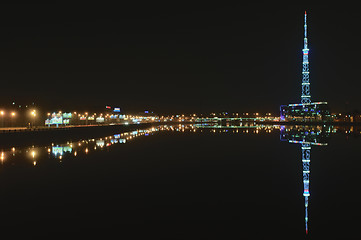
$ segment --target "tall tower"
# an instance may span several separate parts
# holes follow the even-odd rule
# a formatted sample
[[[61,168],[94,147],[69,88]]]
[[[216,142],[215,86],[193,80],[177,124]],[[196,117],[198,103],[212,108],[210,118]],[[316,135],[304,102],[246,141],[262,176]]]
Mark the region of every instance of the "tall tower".
[[[307,15],[305,10],[304,19],[304,47],[302,51],[303,51],[303,60],[302,79],[302,86],[301,103],[311,103],[310,89],[309,70],[309,65],[308,56],[309,52],[307,38]]]

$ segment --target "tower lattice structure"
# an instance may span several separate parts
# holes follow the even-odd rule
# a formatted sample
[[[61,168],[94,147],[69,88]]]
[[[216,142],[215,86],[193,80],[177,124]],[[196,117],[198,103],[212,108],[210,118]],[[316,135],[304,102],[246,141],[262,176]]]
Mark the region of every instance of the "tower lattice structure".
[[[303,51],[303,59],[302,78],[302,88],[301,99],[301,103],[311,103],[310,85],[309,72],[309,64],[308,57],[309,51],[308,47],[307,30],[307,14],[305,10],[304,19],[304,47],[302,51]]]

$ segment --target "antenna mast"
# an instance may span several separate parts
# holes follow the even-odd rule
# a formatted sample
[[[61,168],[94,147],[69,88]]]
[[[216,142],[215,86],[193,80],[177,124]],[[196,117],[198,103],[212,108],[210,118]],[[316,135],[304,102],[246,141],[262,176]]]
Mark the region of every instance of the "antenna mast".
[[[309,53],[307,35],[307,14],[305,10],[304,21],[304,47],[302,51],[303,51],[303,61],[302,80],[302,86],[301,103],[311,103],[310,85],[309,74],[309,66],[308,55]]]

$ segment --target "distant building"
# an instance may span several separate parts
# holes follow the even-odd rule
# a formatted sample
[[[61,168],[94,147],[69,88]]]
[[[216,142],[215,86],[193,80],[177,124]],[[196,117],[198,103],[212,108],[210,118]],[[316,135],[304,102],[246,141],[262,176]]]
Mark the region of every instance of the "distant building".
[[[315,102],[313,103],[293,104],[285,105],[281,105],[280,110],[280,120],[282,121],[286,121],[290,122],[294,121],[301,122],[327,121],[332,121],[332,118],[327,102]]]

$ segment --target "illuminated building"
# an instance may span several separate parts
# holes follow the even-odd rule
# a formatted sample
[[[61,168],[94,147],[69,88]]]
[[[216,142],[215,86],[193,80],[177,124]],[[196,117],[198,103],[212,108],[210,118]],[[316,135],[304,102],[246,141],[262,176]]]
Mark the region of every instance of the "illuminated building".
[[[332,120],[332,119],[327,102],[316,102],[312,103],[297,104],[281,105],[280,108],[280,119],[283,121],[328,121]]]

